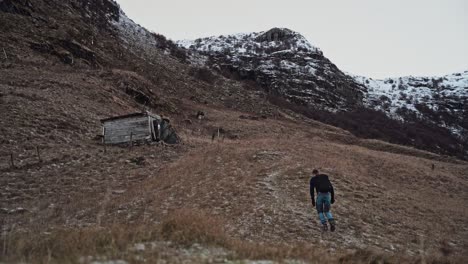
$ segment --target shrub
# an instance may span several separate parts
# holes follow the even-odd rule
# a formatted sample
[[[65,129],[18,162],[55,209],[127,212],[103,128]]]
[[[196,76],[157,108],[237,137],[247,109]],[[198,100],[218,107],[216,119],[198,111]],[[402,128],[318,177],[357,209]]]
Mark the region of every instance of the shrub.
[[[187,60],[187,53],[185,49],[178,46],[171,40],[168,39],[164,36],[160,34],[154,33],[152,33],[152,35],[157,42],[157,47],[163,50],[169,50],[170,54],[178,59],[182,62],[186,62]]]
[[[207,68],[193,67],[192,67],[189,72],[190,75],[200,80],[210,84],[214,84],[217,79],[217,75],[213,74],[211,70]]]

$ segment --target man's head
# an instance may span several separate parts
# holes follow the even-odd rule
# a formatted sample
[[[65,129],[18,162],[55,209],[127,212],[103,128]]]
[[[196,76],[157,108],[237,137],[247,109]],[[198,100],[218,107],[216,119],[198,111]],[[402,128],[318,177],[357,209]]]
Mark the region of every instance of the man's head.
[[[312,174],[314,175],[318,175],[319,173],[320,172],[316,169],[313,169]]]

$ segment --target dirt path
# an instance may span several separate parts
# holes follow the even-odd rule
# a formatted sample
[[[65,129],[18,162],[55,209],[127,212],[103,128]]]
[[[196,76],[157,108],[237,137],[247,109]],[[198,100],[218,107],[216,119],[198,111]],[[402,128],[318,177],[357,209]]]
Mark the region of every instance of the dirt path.
[[[296,168],[286,166],[282,169],[274,170],[267,174],[263,181],[265,188],[270,191],[270,196],[275,200],[274,205],[274,210],[279,217],[283,219],[283,223],[295,230],[296,239],[318,243],[330,248],[332,250],[336,249],[341,244],[347,244],[348,247],[357,247],[363,244],[363,241],[359,241],[354,235],[354,230],[347,229],[346,224],[347,221],[342,221],[338,231],[333,233],[321,231],[321,226],[316,211],[309,202],[310,200],[302,202],[295,200],[291,194],[284,188],[280,178],[287,178],[287,172]],[[302,187],[308,189],[308,184]]]

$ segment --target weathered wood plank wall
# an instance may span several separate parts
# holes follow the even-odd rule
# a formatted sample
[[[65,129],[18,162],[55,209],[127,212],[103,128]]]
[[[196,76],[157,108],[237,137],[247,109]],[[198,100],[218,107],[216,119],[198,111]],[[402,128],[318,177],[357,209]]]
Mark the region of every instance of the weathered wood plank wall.
[[[112,120],[108,121],[103,124],[105,130],[104,141],[105,144],[115,144],[128,142],[130,141],[130,137],[132,134],[132,140],[140,140],[151,139],[150,127],[149,126],[148,116],[144,116],[140,117],[131,117],[122,119]]]

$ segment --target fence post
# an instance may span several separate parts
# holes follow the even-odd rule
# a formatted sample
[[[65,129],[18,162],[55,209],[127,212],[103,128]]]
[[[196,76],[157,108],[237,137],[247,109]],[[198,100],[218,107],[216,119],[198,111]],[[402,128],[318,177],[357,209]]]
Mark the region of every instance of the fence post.
[[[39,146],[36,146],[36,151],[38,158],[39,162],[42,163],[42,161],[40,153]]]
[[[105,139],[106,133],[106,129],[107,128],[103,127],[103,131],[102,142],[104,149],[104,154],[108,153],[107,152],[106,144]]]
[[[10,155],[11,168],[15,168],[14,160],[14,156],[12,152]]]

